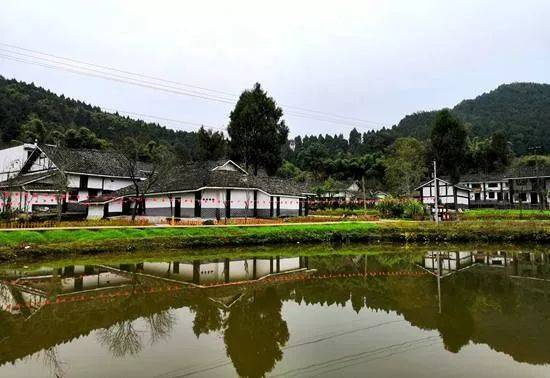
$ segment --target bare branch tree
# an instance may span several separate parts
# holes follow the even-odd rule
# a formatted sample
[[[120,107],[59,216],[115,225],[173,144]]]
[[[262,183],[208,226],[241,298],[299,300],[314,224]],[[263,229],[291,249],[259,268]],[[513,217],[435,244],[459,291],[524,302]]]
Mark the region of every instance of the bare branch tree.
[[[163,145],[159,145],[154,142],[143,144],[132,138],[126,138],[122,144],[117,149],[121,157],[120,164],[132,182],[135,194],[134,199],[134,204],[132,212],[132,221],[135,220],[139,206],[144,206],[145,202],[145,195],[151,191],[153,187],[158,184],[160,180],[164,179],[173,168],[175,164],[173,154],[168,151]]]

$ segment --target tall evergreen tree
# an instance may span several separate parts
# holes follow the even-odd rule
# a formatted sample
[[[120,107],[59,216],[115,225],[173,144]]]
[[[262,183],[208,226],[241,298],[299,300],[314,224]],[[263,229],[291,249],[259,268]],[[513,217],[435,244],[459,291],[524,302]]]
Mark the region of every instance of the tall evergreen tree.
[[[226,146],[227,142],[222,132],[214,132],[211,130],[206,130],[202,125],[198,132],[198,150],[197,154],[199,160],[203,161],[210,160],[217,160],[225,157],[226,153]]]
[[[350,133],[349,136],[349,152],[352,154],[357,154],[359,151],[362,141],[362,135],[358,132],[356,128],[353,128]]]
[[[228,132],[230,139],[231,156],[235,159],[244,162],[245,166],[253,169],[254,174],[257,174],[259,168],[265,168],[269,174],[275,173],[282,163],[282,149],[286,143],[288,135],[288,128],[282,119],[283,111],[277,105],[273,98],[268,96],[258,83],[250,90],[245,90],[241,95],[234,109],[230,115],[230,122],[228,126]]]
[[[438,168],[440,174],[449,176],[453,183],[457,183],[460,179],[460,175],[466,155],[466,145],[467,133],[463,124],[456,118],[451,113],[449,109],[445,109],[438,112],[431,133],[431,151],[433,159],[436,161]]]

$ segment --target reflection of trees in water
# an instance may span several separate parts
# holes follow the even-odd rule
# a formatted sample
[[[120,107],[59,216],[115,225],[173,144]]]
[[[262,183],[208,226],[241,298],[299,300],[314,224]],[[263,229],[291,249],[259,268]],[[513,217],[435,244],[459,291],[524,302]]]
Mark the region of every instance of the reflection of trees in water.
[[[160,341],[168,338],[175,324],[176,320],[174,314],[170,311],[162,311],[162,312],[151,314],[145,317],[145,321],[150,331],[150,344],[153,345]]]
[[[238,374],[243,377],[261,377],[272,370],[277,362],[281,360],[283,354],[281,349],[287,342],[289,338],[289,333],[286,321],[281,317],[282,301],[275,288],[266,288],[265,290],[254,292],[253,296],[247,298],[233,305],[224,323],[225,328],[224,339],[227,354],[231,359]]]
[[[127,320],[125,321],[121,321],[106,329],[101,330],[98,335],[98,339],[103,346],[107,347],[114,357],[123,357],[127,355],[134,355],[141,351],[142,345],[141,336],[135,328],[133,321]]]
[[[65,372],[63,368],[64,363],[60,360],[56,346],[48,349],[43,350],[42,355],[44,365],[48,367],[53,376],[60,378],[65,376]]]
[[[221,310],[209,299],[202,296],[197,301],[190,306],[191,311],[195,312],[195,317],[193,323],[193,331],[197,338],[202,334],[208,334],[211,332],[221,330],[223,319]]]
[[[98,335],[98,339],[101,345],[107,347],[114,357],[118,358],[139,353],[143,347],[142,335],[147,332],[136,329],[136,321],[126,320],[117,323],[106,329],[99,331]],[[143,319],[150,337],[150,341],[151,345],[167,338],[170,334],[175,324],[175,317],[171,311],[169,310],[147,315]]]

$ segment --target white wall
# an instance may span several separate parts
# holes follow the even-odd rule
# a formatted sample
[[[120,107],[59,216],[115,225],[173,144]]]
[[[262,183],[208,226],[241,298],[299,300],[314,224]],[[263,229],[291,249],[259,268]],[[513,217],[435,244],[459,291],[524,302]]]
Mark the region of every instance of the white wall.
[[[226,196],[225,198],[226,190],[224,189],[211,189],[207,190],[203,190],[201,200],[201,207],[204,209],[217,209],[217,208],[221,209],[225,208],[225,204]],[[235,204],[233,196],[235,194],[233,190],[231,194],[231,199],[233,202],[231,205],[232,208],[234,208]],[[194,194],[193,199],[194,201]],[[193,205],[194,208],[194,202]]]
[[[280,209],[283,210],[298,210],[299,208],[299,199],[294,197],[282,196],[280,196]]]
[[[231,207],[233,209],[246,209],[248,204],[248,209],[253,210],[254,208],[254,190],[244,190],[236,189],[231,191],[231,202],[232,200]]]
[[[88,177],[88,189],[100,189],[112,191],[121,189],[128,186],[132,184],[132,180],[125,178],[113,178],[98,176],[94,176],[84,175]],[[79,188],[80,184],[80,175],[76,174],[67,174],[67,181],[69,188]]]
[[[28,153],[34,149],[34,145],[29,144],[17,146],[0,150],[0,181],[7,180],[8,176],[13,177],[22,167],[28,156]]]
[[[264,193],[265,192],[258,191],[257,198],[258,203],[257,204],[257,209],[265,210],[269,210],[270,208],[270,196]]]
[[[154,196],[146,197],[145,202],[145,208],[147,209],[164,208],[169,208],[171,207],[170,198],[166,195],[160,195],[158,196]],[[172,202],[172,207],[173,205],[173,200]]]
[[[88,205],[88,212],[87,219],[94,219],[103,218],[104,205],[102,204],[92,204]]]

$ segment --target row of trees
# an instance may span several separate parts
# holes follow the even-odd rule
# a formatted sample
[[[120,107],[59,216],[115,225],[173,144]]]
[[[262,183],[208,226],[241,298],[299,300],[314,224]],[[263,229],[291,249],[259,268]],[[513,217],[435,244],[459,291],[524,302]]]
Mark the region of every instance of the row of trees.
[[[49,92],[45,95],[33,86],[24,89],[43,104],[49,101],[55,104],[54,109],[65,116],[56,118],[70,119],[69,127],[62,127],[51,120],[55,117],[35,105],[39,112],[31,114],[18,128],[18,133],[14,140],[53,143],[71,148],[94,148],[105,149],[114,148],[132,157],[133,161],[154,161],[152,150],[157,151],[163,162],[170,153],[178,163],[188,160],[214,160],[229,157],[244,164],[244,166],[256,175],[260,170],[301,181],[314,181],[355,179],[367,183],[371,189],[386,189],[398,194],[407,194],[427,176],[431,160],[437,161],[440,173],[456,182],[463,173],[489,173],[505,169],[510,163],[513,156],[510,143],[502,132],[498,131],[484,138],[472,134],[471,129],[457,118],[451,110],[446,109],[434,114],[430,113],[431,130],[428,138],[421,140],[410,137],[395,138],[393,131],[388,129],[361,133],[354,129],[345,138],[343,134],[335,135],[299,136],[288,142],[288,129],[283,118],[283,111],[258,83],[243,92],[230,116],[226,137],[222,132],[209,130],[202,127],[195,133],[186,134],[187,141],[193,140],[191,144],[180,144],[182,135],[168,131],[157,135],[150,132],[152,124],[114,126],[111,121],[106,124],[106,129],[120,131],[120,135],[113,135],[97,129],[91,119],[98,116],[99,110],[75,101],[57,97]],[[123,131],[141,125],[144,129],[133,137]],[[11,82],[10,90],[18,90],[24,84]],[[5,88],[0,84],[0,96]],[[24,100],[25,106],[32,106]]]
[[[374,152],[367,152],[372,146],[371,141],[373,134],[366,133],[362,135],[353,128],[347,139],[340,135],[331,136],[327,135],[297,137],[292,141],[293,148],[288,148],[284,153],[287,160],[279,171],[281,175],[302,180],[309,179],[323,181],[329,178],[341,180],[348,179],[360,180],[367,176],[369,184],[381,189],[385,189],[397,194],[408,194],[427,177],[431,162],[435,160],[438,164],[439,172],[454,182],[458,182],[462,173],[490,173],[502,171],[511,163],[513,156],[510,144],[502,132],[497,132],[486,138],[472,136],[465,125],[461,122],[448,110],[442,110],[436,114],[429,138],[423,141],[410,137],[397,138],[393,143],[387,139],[378,141],[378,150]]]

